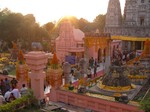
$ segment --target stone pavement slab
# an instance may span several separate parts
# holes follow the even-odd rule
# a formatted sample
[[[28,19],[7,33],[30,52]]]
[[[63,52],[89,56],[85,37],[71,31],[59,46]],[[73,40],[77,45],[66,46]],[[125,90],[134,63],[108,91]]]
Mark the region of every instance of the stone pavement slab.
[[[70,112],[93,112],[95,111],[88,110],[88,109],[75,106],[68,104],[66,104],[62,102],[51,102],[51,100],[49,104],[51,105],[55,105],[59,107],[62,107],[62,109],[67,110]]]

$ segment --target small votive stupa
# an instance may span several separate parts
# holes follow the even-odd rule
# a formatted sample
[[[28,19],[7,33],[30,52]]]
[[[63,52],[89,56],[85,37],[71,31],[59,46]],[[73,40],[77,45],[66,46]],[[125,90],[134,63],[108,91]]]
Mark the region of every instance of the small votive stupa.
[[[101,89],[106,91],[115,92],[127,92],[136,87],[132,84],[131,83],[130,79],[129,79],[127,74],[126,73],[125,67],[113,66],[111,66],[110,69],[109,73],[105,76],[104,77],[102,81],[101,81],[99,86],[100,88]]]

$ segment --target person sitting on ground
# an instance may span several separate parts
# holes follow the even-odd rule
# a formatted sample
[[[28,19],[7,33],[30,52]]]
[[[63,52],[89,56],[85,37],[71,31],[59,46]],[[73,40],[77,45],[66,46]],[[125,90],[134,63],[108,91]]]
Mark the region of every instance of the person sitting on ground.
[[[14,95],[16,99],[21,97],[20,93],[18,89],[19,88],[14,87],[16,88],[12,88],[14,89],[10,92],[14,94],[12,95]]]
[[[9,102],[10,102],[16,99],[13,93],[11,93],[9,98]]]
[[[9,98],[11,93],[9,89],[8,88],[4,96],[6,102],[9,102]]]
[[[26,95],[27,93],[27,88],[24,83],[23,85],[22,83],[22,88],[20,90],[20,94],[22,95]]]
[[[5,99],[2,94],[0,89],[0,105],[4,104],[5,103]]]

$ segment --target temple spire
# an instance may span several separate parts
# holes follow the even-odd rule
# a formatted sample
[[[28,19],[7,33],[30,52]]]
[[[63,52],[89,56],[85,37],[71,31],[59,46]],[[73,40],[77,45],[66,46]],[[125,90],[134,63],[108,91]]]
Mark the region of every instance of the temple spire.
[[[109,1],[106,17],[106,27],[116,27],[121,26],[121,14],[120,1],[118,0],[109,0]]]

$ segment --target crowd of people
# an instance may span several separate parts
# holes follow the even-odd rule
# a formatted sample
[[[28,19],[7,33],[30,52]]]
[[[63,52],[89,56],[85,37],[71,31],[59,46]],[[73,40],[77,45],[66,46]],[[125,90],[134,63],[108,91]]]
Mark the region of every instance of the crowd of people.
[[[134,59],[136,56],[136,52],[134,51],[128,51],[126,50],[122,51],[117,48],[118,49],[114,49],[113,52],[113,54],[111,58],[112,65],[113,64],[114,64],[118,63],[119,65],[127,63],[128,61]]]
[[[73,67],[71,67],[71,71],[70,74],[71,76],[69,77],[75,77],[72,79],[75,79],[76,82],[77,79],[80,79],[82,74],[84,74],[84,77],[90,78],[98,76],[97,75],[97,71],[98,63],[96,59],[94,61],[94,59],[92,56],[89,60],[89,66],[88,64],[86,71],[85,69],[84,73],[81,72],[83,72],[79,66],[77,65]],[[72,83],[73,82],[75,81],[72,81]]]
[[[12,101],[16,99],[21,97],[22,96],[27,94],[27,88],[25,84],[22,84],[22,88],[19,90],[17,86],[18,82],[15,78],[12,78],[12,80],[10,80],[7,78],[3,79],[1,79],[0,82],[0,105],[11,102]]]

